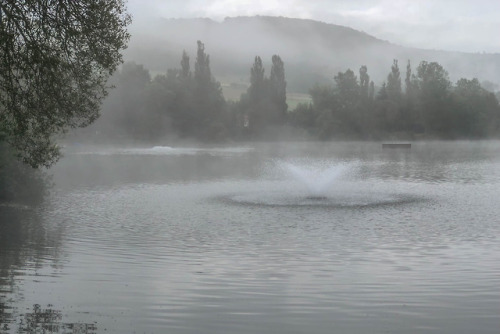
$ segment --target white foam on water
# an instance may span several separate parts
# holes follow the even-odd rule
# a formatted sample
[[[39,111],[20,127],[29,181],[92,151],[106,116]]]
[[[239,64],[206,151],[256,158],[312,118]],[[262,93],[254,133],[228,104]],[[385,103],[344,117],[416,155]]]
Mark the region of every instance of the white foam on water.
[[[144,155],[167,156],[192,155],[203,154],[215,156],[227,156],[243,154],[253,151],[253,147],[214,147],[210,148],[190,147],[155,146],[147,148],[124,148],[112,149],[100,148],[92,150],[76,152],[77,154],[90,155]]]

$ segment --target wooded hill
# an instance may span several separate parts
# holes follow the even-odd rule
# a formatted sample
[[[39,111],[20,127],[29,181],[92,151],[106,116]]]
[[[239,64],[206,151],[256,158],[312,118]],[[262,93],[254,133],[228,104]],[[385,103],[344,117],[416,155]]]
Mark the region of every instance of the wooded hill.
[[[307,92],[316,83],[331,83],[335,74],[348,68],[357,72],[362,65],[366,65],[372,79],[377,83],[384,82],[395,58],[405,65],[409,59],[415,68],[421,61],[438,62],[450,73],[450,78],[453,82],[461,78],[477,78],[481,81],[489,81],[500,85],[500,54],[489,54],[453,52],[402,47],[347,27],[310,20],[276,17],[256,16],[227,18],[221,23],[208,19],[163,19],[151,22],[147,30],[132,31],[132,38],[125,55],[126,59],[143,64],[153,72],[164,73],[167,68],[178,68],[183,49],[193,56],[197,39],[203,41],[210,58],[213,74],[224,83],[247,84],[250,70],[254,57],[258,55],[263,59],[264,67],[270,68],[272,54],[278,54],[285,62],[288,92]]]

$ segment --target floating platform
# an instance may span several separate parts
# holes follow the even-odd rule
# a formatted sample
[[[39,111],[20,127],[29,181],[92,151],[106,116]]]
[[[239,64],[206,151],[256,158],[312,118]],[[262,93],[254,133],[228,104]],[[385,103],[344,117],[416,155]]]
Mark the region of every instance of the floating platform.
[[[327,196],[317,195],[310,195],[312,196],[307,196],[306,199],[310,200],[319,201],[326,200],[327,198]]]
[[[411,143],[383,143],[382,146],[383,149],[411,149]]]

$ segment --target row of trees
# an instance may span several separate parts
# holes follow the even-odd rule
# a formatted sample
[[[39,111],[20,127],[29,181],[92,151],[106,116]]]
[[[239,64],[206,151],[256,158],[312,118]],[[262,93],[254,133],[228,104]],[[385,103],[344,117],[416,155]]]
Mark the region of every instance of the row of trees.
[[[250,134],[258,134],[263,132],[270,126],[279,126],[285,124],[287,119],[288,106],[286,102],[286,86],[284,64],[279,55],[273,55],[271,72],[269,77],[265,77],[265,70],[260,57],[256,55],[254,63],[250,71],[250,85],[246,93],[242,94],[239,103],[233,105],[233,111],[237,116],[237,121],[234,125],[245,128],[245,131]]]
[[[193,75],[190,66],[190,59],[185,51],[182,56],[181,69],[171,69],[165,74],[157,75],[152,80],[149,72],[143,66],[127,62],[113,79],[113,83],[116,87],[103,106],[103,116],[101,121],[97,123],[95,129],[100,132],[113,133],[122,139],[127,138],[153,140],[160,138],[173,131],[183,137],[191,137],[203,140],[216,140],[225,137],[226,102],[223,97],[220,83],[215,80],[211,73],[209,56],[205,52],[203,43],[198,42],[197,56]]]
[[[477,79],[459,79],[455,85],[450,82],[448,74],[442,66],[437,63],[424,61],[419,64],[414,75],[409,61],[406,67],[406,73],[403,86],[398,61],[394,60],[386,80],[375,95],[374,83],[370,82],[366,67],[362,66],[359,71],[359,82],[353,71],[349,70],[337,74],[334,78],[335,84],[330,86],[316,86],[311,91],[312,103],[299,105],[291,115],[291,122],[297,126],[306,128],[310,133],[325,139],[335,137],[380,138],[392,135],[411,137],[418,136],[440,138],[483,138],[498,134],[500,122],[500,108],[497,99],[493,93],[483,89]]]
[[[484,89],[477,79],[461,79],[453,85],[445,69],[439,63],[422,61],[413,73],[410,62],[406,63],[406,75],[402,78],[398,61],[394,60],[385,82],[378,87],[370,79],[367,66],[360,66],[359,77],[350,69],[335,75],[331,85],[317,85],[310,90],[311,102],[300,104],[293,110],[288,110],[284,62],[278,55],[273,55],[270,75],[266,76],[262,60],[258,55],[250,69],[250,80],[248,88],[237,102],[228,102],[224,99],[220,83],[211,74],[209,57],[202,42],[198,41],[194,73],[191,69],[189,55],[184,51],[180,63],[180,68],[172,69],[151,79],[149,72],[141,65],[127,62],[112,82],[117,87],[105,103],[103,117],[93,129],[105,133],[119,134],[118,139],[129,138],[144,140],[156,140],[172,134],[185,138],[195,138],[200,140],[245,139],[270,138],[269,134],[276,134],[279,128],[288,127],[299,133],[306,133],[313,138],[381,139],[386,137],[425,138],[484,138],[499,134],[500,116],[500,107],[494,94]]]
[[[182,138],[191,138],[214,141],[260,134],[269,126],[280,126],[288,123],[288,107],[286,101],[286,87],[284,63],[278,55],[273,56],[270,76],[266,77],[261,57],[257,56],[250,72],[250,86],[237,103],[227,102],[224,98],[220,84],[211,73],[209,55],[206,54],[204,44],[198,40],[194,71],[191,71],[190,56],[184,50],[180,63],[180,68],[169,69],[166,74],[159,74],[152,79],[148,70],[136,63],[125,63],[122,68],[112,80],[112,84],[117,87],[103,105],[103,117],[89,130],[108,135],[113,134],[120,140],[128,139],[141,140],[157,140],[173,134]]]

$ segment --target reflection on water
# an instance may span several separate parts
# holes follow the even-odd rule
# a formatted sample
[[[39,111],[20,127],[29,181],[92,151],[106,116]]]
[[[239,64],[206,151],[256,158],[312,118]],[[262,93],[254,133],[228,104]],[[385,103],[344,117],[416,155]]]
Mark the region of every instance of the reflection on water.
[[[94,333],[406,333],[498,333],[500,301],[500,235],[498,199],[500,195],[500,142],[415,143],[410,151],[385,151],[376,143],[319,144],[315,143],[256,145],[252,148],[147,148],[70,151],[54,169],[56,189],[40,208],[0,208],[0,332]],[[296,165],[355,166],[327,183],[320,197],[312,198],[302,191],[304,187],[274,167],[283,163]]]
[[[57,272],[59,257],[58,251],[63,230],[44,225],[41,221],[41,216],[36,207],[32,209],[24,206],[1,207],[0,214],[0,327],[7,332],[17,322],[16,315],[18,315],[17,302],[23,298],[22,281],[28,276],[35,277],[41,273],[47,265],[51,266],[53,273]],[[30,331],[23,325],[19,325],[18,332],[34,333],[36,331]],[[32,323],[37,319],[32,318]]]
[[[96,324],[76,323],[66,323],[62,322],[63,317],[61,311],[52,309],[52,305],[47,305],[47,308],[43,309],[39,304],[35,304],[30,312],[24,313],[17,323],[13,323],[2,318],[2,310],[0,307],[0,319],[2,319],[1,323],[0,331],[8,332],[16,328],[16,333],[44,333],[49,334],[54,333],[95,334],[97,329]]]

